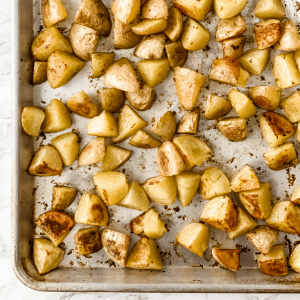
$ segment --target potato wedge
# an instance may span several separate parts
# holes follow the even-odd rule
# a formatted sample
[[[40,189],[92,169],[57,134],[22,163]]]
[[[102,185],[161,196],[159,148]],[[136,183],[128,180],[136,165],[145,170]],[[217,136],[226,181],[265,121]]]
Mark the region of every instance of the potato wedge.
[[[165,30],[167,26],[167,20],[162,18],[160,19],[145,19],[136,25],[132,27],[132,30],[135,34],[140,35],[148,35],[155,34],[161,32]]]
[[[175,67],[182,67],[185,63],[187,59],[188,53],[188,52],[183,46],[181,42],[182,41],[180,41],[169,44],[168,43],[165,47],[166,52],[170,65],[170,66],[173,71]]]
[[[205,110],[205,118],[209,120],[218,119],[226,115],[230,112],[232,107],[231,102],[227,100],[212,93],[213,94],[209,94],[207,98],[207,102]]]
[[[48,212],[41,214],[38,218],[35,223],[46,236],[51,240],[55,247],[57,247],[66,237],[74,226],[75,224],[74,220],[71,217],[64,213],[57,211],[48,211]]]
[[[260,188],[260,183],[258,178],[256,174],[252,168],[247,164],[246,164],[233,175],[230,179],[230,186],[232,190],[232,191],[237,192],[247,191]]]
[[[256,42],[257,44],[257,49],[265,49],[275,44],[278,40],[280,36],[281,30],[281,26],[279,21],[275,19],[268,19],[270,20],[262,21],[260,22],[255,25],[254,29]]]
[[[51,146],[47,145],[39,149],[39,150],[35,155],[32,160],[28,169],[29,174],[39,176],[53,176],[60,175],[63,171],[63,164],[60,156],[57,150]]]
[[[243,69],[244,69],[250,73],[255,75],[259,75],[263,72],[267,65],[269,59],[270,49],[270,48],[259,50],[261,49],[252,49],[246,52],[240,57],[240,61]]]
[[[284,276],[288,274],[288,269],[283,245],[276,245],[271,248],[267,255],[261,254],[257,257],[258,264],[262,272],[267,275]]]
[[[64,250],[63,250],[59,247],[55,247],[51,241],[47,239],[43,238],[35,238],[34,240],[33,251],[33,257],[35,265],[40,275],[45,274],[58,267],[64,255]]]
[[[274,244],[278,238],[279,234],[278,231],[274,230],[269,227],[265,226],[257,226],[246,234],[247,237],[251,243],[255,246],[258,251],[265,255],[269,252],[271,248]]]
[[[94,78],[98,78],[103,75],[104,75],[108,67],[113,63],[115,55],[115,53],[107,53],[99,52],[95,52],[91,54],[92,68],[92,77]]]
[[[217,122],[217,126],[220,132],[227,138],[231,141],[234,142],[244,141],[247,137],[247,129],[246,120],[241,118],[233,117],[229,118],[223,118],[218,120]]]
[[[244,46],[246,41],[246,37],[244,36],[239,36],[237,37],[233,37],[222,41],[223,57],[227,57],[238,58],[243,54]]]
[[[165,28],[164,32],[172,42],[176,42],[179,38],[182,32],[183,25],[183,21],[182,16],[179,10],[175,7],[171,7],[169,10],[168,24],[166,30]]]
[[[118,136],[118,129],[117,122],[113,115],[113,114],[110,113],[105,111],[101,111],[103,112],[100,115],[93,118],[89,121],[87,128],[87,132],[89,135],[107,137],[114,137]]]
[[[177,8],[184,14],[190,17],[199,21],[202,21],[205,17],[209,11],[212,6],[213,1],[211,0],[198,1],[196,0],[173,0],[173,5]]]
[[[168,111],[153,125],[152,130],[153,133],[159,136],[166,141],[168,141],[172,139],[176,131],[176,121],[175,116],[173,112]]]
[[[158,19],[163,18],[167,19],[168,17],[169,11],[168,13],[168,8],[167,4],[165,0],[146,0],[142,7],[141,12],[142,17],[146,19]]]
[[[240,262],[240,249],[228,249],[213,247],[212,250],[212,255],[216,260],[216,261],[222,265],[227,269],[231,270],[232,271],[237,271],[239,270]]]
[[[165,45],[165,43],[163,39],[159,36],[157,36],[153,35],[146,38],[141,41],[135,48],[133,52],[134,55],[143,59],[159,59],[162,57]]]
[[[100,168],[102,172],[112,171],[119,167],[123,164],[130,158],[132,151],[112,145],[108,145],[106,149],[105,156],[104,160],[102,161],[101,168]]]
[[[119,232],[106,228],[102,230],[101,235],[101,240],[103,247],[104,250],[109,257],[116,263],[124,267],[126,262],[130,240],[130,236],[126,234]]]
[[[239,35],[244,33],[246,30],[246,24],[243,18],[239,15],[237,16],[223,20],[222,19],[218,22],[216,30],[216,40],[219,42],[226,40],[230,38],[235,37]]]
[[[281,105],[284,110],[286,116],[289,120],[289,121],[293,123],[298,122],[300,121],[300,92],[298,91],[282,101],[281,104]]]
[[[116,18],[117,18],[121,21],[126,24],[128,24],[136,18],[140,12],[140,0],[114,0],[111,7],[112,12]]]
[[[266,110],[273,111],[278,107],[280,100],[281,93],[281,89],[277,87],[273,86],[255,86],[257,87],[253,87],[249,88],[248,93],[249,98],[254,102],[254,104],[261,108]]]
[[[298,205],[300,205],[300,187],[297,187],[292,193],[290,199],[293,203],[293,204]]]
[[[201,223],[199,223],[193,222],[184,227],[182,231],[178,234],[176,239],[177,243],[199,256],[202,257],[204,253],[208,247],[209,237],[209,228],[205,225]]]
[[[139,129],[129,141],[129,144],[135,147],[145,149],[156,148],[160,146],[161,144],[162,143],[152,137],[147,133]]]
[[[68,16],[67,12],[64,6],[61,1],[62,0],[43,0],[41,10],[42,8],[42,15],[43,23],[46,28],[50,27],[63,20]]]
[[[34,107],[24,107],[22,112],[21,119],[22,126],[25,132],[30,135],[33,136],[39,136],[39,131],[40,133],[41,126],[45,118],[45,114],[43,110],[43,109],[36,107],[32,106]]]
[[[247,0],[234,0],[229,2],[226,0],[214,0],[213,5],[216,13],[220,19],[226,19],[231,18],[239,14],[245,7],[247,3]]]
[[[234,230],[237,225],[237,210],[234,203],[232,199],[227,196],[223,196],[212,199],[205,206],[200,216],[203,221],[215,228],[226,231],[230,231]]]
[[[72,204],[75,199],[77,195],[77,190],[76,188],[60,186],[54,186],[52,190],[52,204],[51,206],[52,210],[63,210],[67,208]]]
[[[111,113],[115,113],[119,111],[123,106],[125,102],[125,97],[124,92],[115,88],[103,88],[100,92],[101,99],[102,105],[103,110],[104,110]]]
[[[281,19],[285,17],[285,9],[281,1],[282,0],[258,0],[254,12],[255,16],[261,19],[273,19],[271,18],[277,19]]]
[[[144,217],[146,213],[147,212],[144,212],[133,219],[129,224],[129,225],[131,232],[136,234],[140,236],[141,237],[145,237],[144,233],[143,235],[144,225]]]
[[[154,202],[158,204],[167,205],[172,205],[176,199],[177,193],[176,179],[172,176],[159,176],[157,177],[149,178],[143,185],[143,187],[147,194],[150,199]]]
[[[298,141],[300,142],[300,123],[298,123],[296,131],[296,136]]]
[[[294,130],[293,126],[288,119],[281,115],[275,112],[265,112],[259,116],[259,123],[263,138],[264,138],[269,145],[272,148],[280,145],[287,141],[293,134]]]
[[[298,244],[293,250],[291,254],[290,255],[289,260],[289,264],[290,266],[295,272],[300,273],[300,265],[299,263],[300,247]]]
[[[81,166],[93,164],[95,164],[104,160],[105,158],[105,138],[103,137],[97,137],[85,145],[83,149],[82,149],[78,159],[78,165]]]
[[[195,107],[194,109],[183,116],[179,122],[177,128],[177,133],[186,134],[197,134],[198,130],[198,126],[200,117],[200,111],[199,107]]]
[[[33,73],[33,77],[32,80],[33,85],[37,85],[42,83],[46,81],[47,79],[47,62],[39,61],[34,61]]]
[[[83,228],[79,230],[74,234],[75,250],[77,255],[88,255],[97,252],[102,248],[100,236],[98,227],[94,225],[94,227],[87,228]]]

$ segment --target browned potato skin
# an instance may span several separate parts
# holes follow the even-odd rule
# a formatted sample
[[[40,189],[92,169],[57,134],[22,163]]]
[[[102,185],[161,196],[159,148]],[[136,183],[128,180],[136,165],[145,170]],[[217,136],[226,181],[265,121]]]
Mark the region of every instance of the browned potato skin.
[[[115,88],[103,88],[100,92],[101,99],[102,103],[102,109],[106,111],[111,113],[115,113],[119,111],[123,106],[125,102],[125,95],[124,91],[119,90]]]
[[[162,32],[162,34],[153,35],[146,38],[141,41],[135,48],[133,52],[134,55],[143,59],[158,59],[162,58],[165,45],[165,36]]]
[[[42,83],[46,81],[47,79],[47,62],[39,61],[34,61],[33,76],[33,85],[37,85]]]
[[[181,67],[184,65],[187,59],[188,55],[188,51],[184,48],[183,47],[181,41],[179,41],[169,44],[168,44],[165,46],[166,52],[170,65],[171,69],[174,70],[174,68],[178,66]]]
[[[211,0],[200,1],[196,0],[188,0],[190,1],[182,0],[173,0],[173,5],[179,9],[183,14],[188,16],[199,21],[202,21],[205,17],[209,11],[212,5],[213,1]]]
[[[143,18],[154,19],[164,18],[167,19],[168,17],[168,7],[165,1],[166,0],[147,0],[143,5],[141,10],[141,14]]]
[[[130,139],[129,144],[135,147],[136,147],[144,149],[156,148],[160,146],[161,144],[162,143],[155,139],[145,132],[141,130],[138,130],[132,138]]]
[[[207,98],[207,102],[205,112],[205,118],[209,120],[219,119],[220,118],[226,115],[231,111],[232,107],[231,102],[228,100],[224,98],[220,97],[215,94],[211,93],[213,94],[209,94]]]
[[[257,86],[259,87],[255,87],[249,88],[248,93],[249,98],[259,107],[266,110],[274,111],[278,106],[280,101],[281,89],[275,86]]]
[[[97,252],[102,248],[100,236],[98,226],[93,227],[80,229],[74,234],[74,238],[76,254],[79,255],[86,255],[91,254]]]
[[[171,7],[169,10],[168,24],[167,27],[164,32],[172,42],[176,42],[179,38],[181,34],[183,26],[183,21],[181,13],[176,7]]]
[[[152,130],[153,133],[159,136],[163,139],[167,141],[171,140],[173,137],[176,131],[176,120],[173,112],[168,111],[153,125]]]
[[[246,25],[244,19],[239,15],[236,16],[228,19],[223,19],[219,20],[216,31],[216,40],[219,42],[223,41],[229,38],[237,36],[245,32],[246,30]]]
[[[184,115],[179,122],[177,129],[177,133],[188,134],[197,134],[198,130],[198,126],[200,117],[200,111],[199,107],[196,107],[190,112]]]
[[[240,260],[240,249],[228,249],[212,247],[212,254],[215,259],[226,268],[233,271],[237,271],[239,270]]]
[[[223,53],[223,57],[227,57],[238,58],[243,54],[244,46],[246,41],[246,37],[244,36],[240,36],[238,37],[234,37],[227,39],[222,42]]]
[[[105,74],[106,71],[109,66],[113,63],[115,55],[115,53],[99,53],[94,52],[91,56],[92,64],[92,76],[93,78],[97,78]]]
[[[63,210],[70,206],[76,197],[77,194],[77,190],[75,188],[67,187],[62,187],[54,186],[52,190],[52,210]]]
[[[281,30],[281,26],[279,21],[277,20],[266,20],[268,21],[263,21],[258,23],[254,28],[255,33],[255,37],[258,49],[265,49],[275,44],[278,40],[280,36]]]
[[[223,118],[218,120],[217,122],[217,126],[221,133],[227,138],[231,141],[235,142],[244,141],[247,137],[247,133],[246,120],[241,118],[231,117],[233,118]]]

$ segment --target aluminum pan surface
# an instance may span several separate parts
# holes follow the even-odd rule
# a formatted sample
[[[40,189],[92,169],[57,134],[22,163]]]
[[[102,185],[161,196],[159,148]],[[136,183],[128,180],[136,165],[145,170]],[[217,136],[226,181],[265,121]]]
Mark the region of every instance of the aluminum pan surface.
[[[73,234],[84,225],[77,224],[61,246],[66,250],[66,254],[59,268],[53,272],[43,276],[38,275],[33,265],[31,256],[32,240],[34,235],[39,235],[41,231],[33,229],[33,220],[42,213],[50,209],[53,185],[62,184],[75,187],[80,191],[74,203],[65,211],[71,215],[75,213],[77,203],[82,194],[88,192],[96,193],[92,179],[93,175],[100,171],[99,166],[77,168],[77,161],[69,168],[65,167],[63,174],[58,177],[41,178],[28,175],[26,171],[34,152],[42,145],[49,144],[52,138],[66,132],[74,131],[81,136],[81,148],[93,138],[85,134],[88,120],[72,114],[73,125],[71,129],[55,134],[47,134],[47,138],[33,138],[26,135],[20,127],[20,114],[22,107],[29,105],[37,105],[45,108],[55,97],[65,102],[74,94],[82,89],[97,103],[97,93],[103,86],[103,78],[92,80],[90,62],[86,63],[82,71],[68,84],[55,90],[51,89],[47,82],[33,88],[30,84],[32,65],[29,49],[33,38],[41,29],[40,0],[30,3],[24,0],[14,0],[14,62],[13,67],[14,97],[13,187],[13,264],[17,275],[24,284],[39,290],[84,291],[205,292],[262,292],[275,291],[294,292],[299,290],[300,275],[291,271],[287,277],[269,277],[262,274],[255,263],[257,251],[244,236],[233,240],[228,240],[228,234],[210,227],[211,236],[208,249],[202,259],[175,243],[176,235],[184,226],[193,220],[199,220],[199,214],[206,202],[197,195],[191,204],[183,209],[178,200],[171,206],[165,207],[151,203],[160,213],[169,230],[157,243],[162,252],[163,272],[143,271],[123,269],[113,264],[105,254],[103,250],[90,256],[77,258],[74,252]],[[205,140],[214,152],[214,156],[211,160],[196,168],[200,173],[207,168],[214,166],[221,168],[228,177],[243,165],[247,163],[253,167],[262,181],[270,181],[274,198],[274,202],[288,198],[294,188],[300,185],[299,167],[277,172],[268,169],[262,156],[269,148],[261,136],[257,116],[248,120],[248,139],[240,143],[231,143],[217,131],[214,121],[205,121],[204,116],[205,100],[207,95],[212,92],[226,96],[232,87],[214,82],[206,81],[198,101],[202,112],[197,136]],[[133,151],[131,159],[118,170],[125,173],[129,181],[143,182],[148,178],[158,175],[155,159],[157,149],[141,150],[128,145],[128,140],[118,145]],[[152,123],[168,110],[176,112],[177,122],[185,112],[179,108],[173,80],[173,72],[170,72],[168,78],[161,84],[155,87],[158,99],[150,110],[138,113],[149,123],[145,131],[150,131]],[[208,46],[204,51],[190,52],[185,66],[197,70],[207,76],[213,60],[222,56],[221,45],[215,41],[215,29],[218,18],[211,10],[202,24],[209,29],[212,38]],[[242,249],[240,270],[237,274],[220,268],[210,254],[211,247],[220,245],[224,247],[238,247]],[[109,207],[111,218],[110,228],[129,233],[128,222],[141,212],[115,206]],[[258,19],[254,17],[253,12],[256,2],[250,0],[242,14],[247,24],[245,51],[255,47],[253,28]],[[251,76],[246,87],[258,85],[274,85],[271,67],[274,57],[279,51],[272,50],[268,66],[261,76]],[[81,0],[62,0],[70,16],[58,26],[66,35]],[[297,1],[285,0],[286,15],[296,23],[299,18]],[[279,242],[286,244],[287,255],[300,237],[280,233]],[[113,51],[113,31],[109,38],[100,39],[96,51]],[[127,50],[115,50],[116,58],[126,56],[136,65],[138,59],[132,55],[132,49]],[[282,97],[284,98],[294,92],[296,88],[283,90]],[[299,154],[299,144],[294,136],[292,140]],[[131,246],[139,239],[132,234]],[[111,1],[107,0],[103,2],[109,7]],[[239,206],[237,195],[232,195]]]

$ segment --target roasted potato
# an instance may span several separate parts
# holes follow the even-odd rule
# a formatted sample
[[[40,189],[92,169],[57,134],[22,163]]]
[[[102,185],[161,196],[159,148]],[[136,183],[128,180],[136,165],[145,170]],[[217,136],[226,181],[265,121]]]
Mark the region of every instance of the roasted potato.
[[[205,118],[209,120],[218,119],[226,115],[230,112],[232,107],[231,102],[227,100],[212,93],[208,95],[207,100],[205,111]]]
[[[261,19],[273,19],[271,18],[277,19],[281,19],[285,17],[285,9],[283,5],[280,0],[258,0],[254,12],[255,16]]]
[[[174,138],[173,142],[182,157],[186,167],[187,172],[189,170],[196,165],[200,166],[202,163],[212,156],[213,153],[212,153],[211,149],[207,146],[205,142],[196,137],[188,135],[184,135]]]
[[[300,49],[298,49],[294,52],[294,56],[296,64],[298,70],[300,70]]]
[[[67,12],[61,1],[62,0],[43,0],[42,3],[42,15],[43,23],[46,28],[50,27],[63,20],[68,16]]]
[[[226,231],[230,231],[234,230],[237,224],[237,210],[234,203],[232,199],[227,196],[222,196],[213,199],[208,202],[205,206],[201,214],[201,219],[208,224],[218,229]]]
[[[209,228],[205,225],[201,223],[199,223],[193,222],[184,227],[182,231],[178,234],[176,239],[177,243],[199,256],[202,257],[205,251],[208,247],[209,239]]]
[[[246,37],[244,36],[239,36],[237,37],[233,37],[222,41],[223,57],[227,57],[238,58],[243,54],[244,46],[246,41]]]
[[[270,49],[270,48],[259,50],[261,49],[252,49],[246,52],[240,57],[240,61],[243,69],[244,69],[250,73],[255,75],[259,75],[263,72],[267,65],[269,59]]]
[[[33,85],[37,85],[42,83],[46,81],[47,79],[47,62],[39,61],[34,61],[33,73],[33,77],[32,80]]]
[[[134,55],[143,59],[159,59],[162,57],[165,45],[165,41],[159,36],[154,35],[146,38],[141,41],[136,47],[133,52]]]
[[[297,126],[296,133],[297,140],[300,142],[300,121]]]
[[[52,190],[52,204],[51,206],[52,210],[63,210],[67,208],[72,204],[75,199],[77,195],[77,190],[76,188],[60,186],[54,186]]]
[[[79,230],[74,234],[75,250],[77,255],[88,255],[97,252],[102,249],[101,241],[99,233],[99,230],[97,226],[92,227],[88,228],[83,228]]]
[[[97,163],[103,161],[105,157],[105,138],[103,137],[97,137],[85,145],[80,154],[78,160],[78,166],[88,165]]]
[[[41,126],[45,118],[45,114],[43,110],[43,109],[36,107],[32,106],[34,107],[24,107],[22,112],[21,119],[22,126],[25,132],[30,135],[33,136],[39,136],[39,131],[40,133]]]
[[[214,0],[213,3],[214,9],[216,13],[220,19],[227,19],[235,16],[241,12],[245,7],[247,3],[247,0],[234,0],[229,2],[226,0]]]
[[[130,236],[126,234],[119,232],[106,228],[102,230],[101,235],[101,240],[103,247],[103,248],[108,256],[116,263],[124,267],[126,262],[130,240]]]
[[[167,20],[165,19],[145,19],[133,27],[132,26],[132,31],[138,35],[148,35],[155,34],[161,32],[165,30],[167,26]]]
[[[35,223],[40,229],[52,242],[55,247],[57,247],[66,237],[74,226],[75,224],[74,220],[71,217],[64,213],[57,211],[48,211],[48,212],[41,214],[38,218]]]
[[[227,269],[231,270],[232,271],[237,271],[239,270],[240,262],[240,254],[241,250],[239,249],[228,249],[213,247],[212,250],[212,255],[216,260],[216,261],[222,265]]]
[[[210,39],[210,34],[208,30],[203,26],[196,21],[191,18],[188,17],[186,21],[184,22],[183,27],[181,38],[182,43],[183,47],[184,48],[191,51],[195,51],[200,50],[206,47]]]
[[[112,145],[108,145],[106,149],[104,161],[103,159],[101,166],[101,171],[103,172],[112,171],[119,167],[123,164],[130,158],[132,151]]]
[[[284,276],[288,274],[288,269],[283,245],[276,245],[271,248],[271,250],[266,255],[262,254],[259,255],[257,259],[259,267],[264,274],[269,275]]]
[[[282,101],[281,104],[281,105],[284,110],[286,116],[289,120],[289,121],[293,123],[298,122],[300,121],[300,91],[297,91],[287,98]]]
[[[135,147],[145,149],[156,148],[160,146],[161,144],[162,143],[152,137],[147,133],[139,129],[129,141],[129,144]]]
[[[223,118],[218,120],[217,122],[217,126],[220,132],[227,138],[231,141],[234,142],[244,141],[247,137],[247,129],[246,120],[241,118],[233,117],[229,118]]]
[[[278,40],[280,36],[281,30],[281,26],[279,21],[275,19],[268,19],[270,20],[262,21],[260,22],[255,25],[254,29],[256,42],[257,44],[257,49],[265,49],[275,44]]]
[[[179,10],[175,7],[171,7],[169,10],[168,23],[167,27],[164,31],[164,32],[172,42],[176,42],[179,38],[181,34],[183,26],[183,23],[182,16]]]
[[[136,182],[131,182],[129,185],[127,194],[121,201],[117,203],[117,205],[132,209],[134,209],[142,211],[147,211],[149,208],[149,200],[146,193],[142,187]]]
[[[53,176],[60,175],[63,171],[63,164],[60,156],[57,150],[51,146],[47,145],[41,148],[36,154],[33,158],[28,169],[29,174],[39,176]]]
[[[95,30],[100,34],[105,36],[109,36],[111,29],[111,23],[109,13],[107,9],[101,0],[83,0],[75,16],[74,21],[75,22],[81,25],[86,26]]]
[[[68,83],[84,66],[84,62],[77,58],[65,52],[59,51],[54,51],[50,56],[48,60],[47,69],[47,76],[50,87],[54,89],[62,86]]]
[[[152,130],[153,133],[159,136],[166,141],[168,141],[172,139],[176,131],[176,121],[175,116],[173,112],[168,111],[153,125]]]
[[[271,248],[274,244],[278,238],[279,235],[278,231],[272,229],[266,226],[257,226],[246,234],[250,242],[256,247],[258,251],[265,255],[269,252]]]
[[[185,0],[173,0],[173,5],[179,9],[182,13],[190,17],[199,21],[202,21],[205,17],[209,11],[212,5],[213,1],[211,0],[206,0],[202,1],[192,0],[187,1]]]
[[[174,77],[175,85],[179,103],[184,109],[188,110],[192,110],[195,106],[206,78],[205,76],[190,69],[186,68],[179,67],[175,67],[174,72]]]
[[[181,204],[185,207],[189,205],[195,196],[199,186],[201,175],[193,171],[185,171],[178,174],[175,177],[177,185],[178,193],[178,198]]]
[[[256,113],[256,109],[252,101],[244,94],[235,89],[233,89],[229,92],[228,97],[233,107],[240,117],[240,118],[247,119],[253,117]]]
[[[289,264],[290,266],[295,272],[300,273],[300,266],[299,262],[300,256],[299,258],[300,252],[300,247],[298,244],[293,250],[291,254],[290,255],[289,260]]]
[[[163,18],[167,19],[168,17],[169,11],[168,13],[168,8],[167,4],[165,0],[146,0],[142,7],[141,12],[142,17],[146,19],[158,19]]]
[[[92,68],[92,77],[94,78],[98,78],[103,75],[104,75],[108,67],[113,63],[115,55],[115,53],[110,53],[96,52],[91,54]]]
[[[228,178],[226,176],[220,169],[213,167],[207,169],[202,173],[200,183],[199,191],[201,195],[202,199],[209,200],[210,200],[217,197],[223,196],[230,193],[231,189]]]
[[[230,186],[232,190],[232,191],[237,192],[248,191],[260,188],[260,183],[258,178],[256,174],[252,168],[248,165],[246,164],[233,175],[230,179]]]
[[[96,226],[104,226],[102,227],[108,226],[109,222],[109,217],[107,209],[105,205],[101,200],[100,198],[93,194],[89,193],[82,195],[81,199],[79,201],[74,218],[76,223],[79,223],[87,225]]]
[[[50,27],[43,30],[37,35],[33,41],[31,48],[32,53],[35,60],[47,61],[51,54],[55,51],[61,51],[71,54],[73,50],[71,45],[69,41],[54,25]]]
[[[162,268],[162,264],[159,250],[154,240],[146,238],[141,238],[132,248],[127,260],[126,267],[132,268],[135,269],[144,269],[161,270]]]
[[[33,251],[33,256],[35,265],[38,271],[41,275],[49,272],[54,269],[58,267],[64,255],[64,250],[63,250],[59,247],[55,247],[53,243],[49,240],[44,238],[35,238],[34,240]]]
[[[248,93],[249,98],[259,107],[266,110],[273,111],[278,107],[280,100],[281,93],[281,89],[277,87],[273,86],[255,86],[257,87],[253,87],[249,88]]]
[[[112,12],[117,19],[126,24],[130,23],[137,17],[140,12],[140,0],[114,0],[111,7]]]
[[[290,121],[283,116],[275,112],[264,112],[259,117],[259,123],[263,138],[264,138],[269,145],[272,148],[280,145],[287,141],[294,133],[294,128]]]
[[[107,111],[103,111],[100,115],[93,118],[89,121],[87,128],[87,134],[95,136],[110,137],[117,137],[118,135],[118,127],[117,122],[112,113],[106,112]]]
[[[237,16],[223,20],[219,20],[216,30],[216,40],[219,42],[226,40],[230,38],[235,37],[245,32],[246,30],[246,25],[244,19],[239,15]]]
[[[150,199],[154,202],[158,204],[167,205],[172,205],[176,199],[177,193],[176,179],[172,176],[159,176],[157,177],[149,178],[143,185],[143,187],[147,194]]]
[[[124,92],[115,88],[103,88],[100,92],[101,99],[102,105],[103,110],[104,110],[111,113],[115,113],[119,111],[123,106],[125,102],[125,97]]]
[[[290,201],[279,201],[273,208],[270,215],[269,216],[266,220],[266,222],[271,228],[288,233],[295,234],[299,234],[300,232],[300,225],[299,221],[300,215],[300,209]]]
[[[194,109],[183,116],[179,122],[177,128],[177,133],[186,134],[197,134],[198,130],[198,126],[200,117],[200,111],[199,107],[195,107]]]
[[[173,71],[175,67],[182,67],[185,63],[187,59],[188,53],[188,51],[183,47],[181,42],[179,41],[177,42],[171,43],[166,45],[165,48],[166,52],[170,65],[170,66]]]
[[[300,187],[297,187],[292,193],[290,199],[293,203],[293,204],[298,205],[300,205]]]

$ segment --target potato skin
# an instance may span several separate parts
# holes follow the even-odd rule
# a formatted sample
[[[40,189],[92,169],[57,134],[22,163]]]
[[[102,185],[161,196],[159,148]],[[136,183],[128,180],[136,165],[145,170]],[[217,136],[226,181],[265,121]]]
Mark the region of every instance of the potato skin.
[[[140,12],[140,0],[114,0],[111,7],[111,10],[115,17],[119,19],[121,21],[126,24],[128,24],[134,20],[138,15]]]
[[[138,24],[132,27],[133,32],[139,35],[148,35],[155,34],[161,32],[165,30],[167,26],[167,21],[168,20],[160,18],[162,19],[145,19]]]
[[[247,0],[237,0],[233,1],[221,0],[214,0],[213,4],[214,8],[215,11],[219,18],[223,19],[227,19],[235,16],[241,12],[245,7],[247,3]]]
[[[233,117],[234,118],[223,118],[218,120],[217,122],[217,126],[221,133],[227,138],[231,141],[235,142],[244,141],[247,137],[247,133],[246,120],[241,118],[237,118]]]
[[[233,37],[222,41],[223,57],[227,57],[238,58],[243,54],[244,46],[246,41],[246,37],[244,36],[239,36],[237,37]]]
[[[33,80],[32,78],[33,85],[37,85],[42,83],[46,81],[47,79],[47,62],[38,61],[34,61],[33,76]]]
[[[216,40],[219,42],[223,41],[229,38],[237,36],[245,32],[246,30],[246,25],[244,19],[239,15],[228,19],[220,20],[219,21],[217,25],[216,34]]]
[[[124,91],[119,90],[115,88],[103,88],[100,92],[101,99],[102,105],[103,110],[104,110],[111,113],[115,113],[119,111],[123,106],[125,102],[125,98]]]
[[[259,107],[266,110],[273,111],[278,107],[280,100],[281,93],[281,89],[275,86],[255,86],[257,87],[253,87],[249,88],[248,93],[249,98]]]
[[[115,53],[94,53],[91,55],[92,65],[92,74],[93,78],[97,78],[105,74],[106,71],[109,66],[113,63],[115,55]]]
[[[176,120],[173,112],[168,111],[153,125],[152,130],[153,133],[159,136],[163,139],[167,141],[171,140],[173,137],[176,131]]]
[[[52,210],[63,210],[70,206],[76,197],[77,195],[77,189],[69,187],[58,186],[54,186],[52,190]]]
[[[191,112],[189,112],[182,117],[178,124],[177,129],[177,133],[190,134],[197,134],[198,130],[198,126],[200,117],[200,109],[199,107],[195,107]]]
[[[158,35],[154,35],[148,37],[144,39],[140,42],[139,43],[134,50],[133,54],[138,57],[145,59],[159,59],[162,57],[164,49],[165,43],[164,38],[162,38]]]
[[[237,271],[239,270],[240,260],[240,249],[228,249],[212,247],[212,253],[213,257],[217,260],[217,262],[221,264],[226,268],[232,271]]]
[[[261,19],[281,19],[285,17],[285,10],[284,6],[281,1],[282,0],[259,0],[256,5],[255,8],[254,12],[255,16]]]
[[[209,120],[219,119],[220,118],[226,115],[230,112],[232,107],[231,102],[227,100],[212,93],[207,98],[207,102],[205,110],[205,118]]]
[[[61,0],[43,0],[42,3],[42,15],[44,26],[47,28],[61,21],[67,17],[67,12],[65,8],[61,2]]]
[[[22,126],[24,130],[28,135],[35,136],[39,136],[40,129],[43,122],[45,118],[45,114],[43,110],[43,109],[36,107],[24,107],[23,112],[22,110],[21,120]]]
[[[76,254],[79,255],[86,255],[91,254],[97,252],[102,248],[101,241],[99,233],[99,230],[97,226],[92,227],[80,229],[74,234],[74,238]]]
[[[182,44],[180,41],[169,44],[168,43],[165,47],[166,52],[170,65],[170,66],[173,71],[175,67],[182,67],[185,63],[187,59],[188,55],[188,51],[187,50],[183,48]]]
[[[272,19],[274,20],[269,20],[260,22],[255,25],[254,29],[255,33],[255,37],[258,49],[264,49],[269,47],[275,44],[278,40],[280,36],[281,30],[281,26],[279,21]]]
[[[181,13],[199,21],[202,21],[205,17],[209,11],[212,5],[213,1],[214,0],[206,0],[202,1],[192,0],[173,0],[173,5],[181,11]]]
[[[172,42],[176,42],[179,38],[181,34],[183,26],[183,21],[182,16],[179,10],[175,7],[171,7],[169,10],[168,24],[167,27],[164,32]]]
[[[143,5],[141,10],[141,14],[143,18],[150,19],[156,19],[163,18],[167,19],[168,17],[168,7],[165,1],[166,0],[147,0]]]

